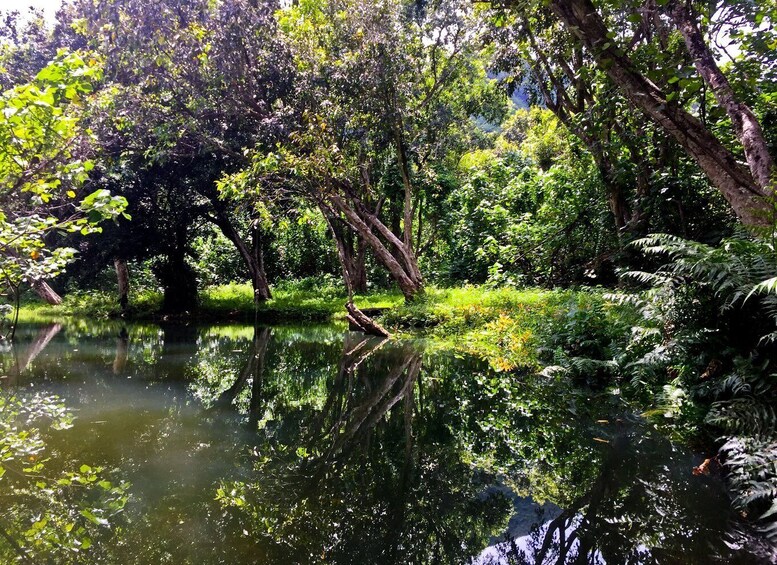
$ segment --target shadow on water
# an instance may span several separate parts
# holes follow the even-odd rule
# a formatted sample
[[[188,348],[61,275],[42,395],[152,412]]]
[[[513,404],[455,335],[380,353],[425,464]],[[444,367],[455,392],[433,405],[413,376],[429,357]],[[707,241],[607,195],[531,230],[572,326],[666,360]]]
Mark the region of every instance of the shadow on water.
[[[479,359],[423,350],[422,343],[371,339],[330,326],[93,326],[83,324],[22,329],[19,345],[0,356],[7,391],[56,393],[76,416],[72,428],[44,435],[52,458],[98,465],[131,484],[129,503],[117,523],[90,550],[90,561],[112,563],[551,563],[768,563],[771,549],[759,546],[734,517],[719,479],[690,474],[700,459],[662,438],[628,410],[616,395],[577,388],[561,377],[494,373]]]

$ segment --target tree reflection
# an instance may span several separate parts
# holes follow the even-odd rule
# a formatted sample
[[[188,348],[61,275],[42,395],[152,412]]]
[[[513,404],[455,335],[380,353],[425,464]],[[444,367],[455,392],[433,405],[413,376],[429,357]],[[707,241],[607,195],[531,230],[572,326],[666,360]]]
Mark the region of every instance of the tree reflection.
[[[60,456],[50,470],[71,472],[69,460],[86,460],[117,471],[133,485],[126,524],[111,536],[92,536],[100,546],[91,552],[105,562],[287,563],[291,562],[364,563],[543,563],[735,562],[755,560],[746,550],[731,550],[749,540],[727,534],[731,517],[721,483],[710,477],[692,477],[693,458],[653,432],[613,394],[576,387],[562,377],[496,373],[478,359],[424,350],[417,342],[376,339],[330,327],[129,327],[125,333],[113,324],[92,335],[85,329],[56,333],[43,348],[33,347],[0,357],[9,369],[29,357],[25,382],[31,386],[59,379],[67,385],[60,388],[79,416],[72,431],[43,437]],[[25,347],[44,342],[51,328],[28,335]]]
[[[349,333],[344,341],[337,369],[322,396],[310,398],[302,405],[277,399],[268,405],[257,433],[255,475],[249,480],[222,484],[218,496],[234,520],[253,535],[259,554],[268,562],[310,561],[313,554],[328,562],[397,562],[441,560],[446,563],[465,560],[501,528],[509,513],[509,502],[499,493],[485,494],[478,472],[461,459],[455,445],[427,437],[416,398],[424,352],[412,343],[393,343]]]
[[[122,327],[117,339],[116,352],[112,365],[113,375],[119,375],[124,372],[129,356],[129,334],[126,327]]]
[[[301,390],[293,375],[309,375],[316,363],[283,343],[264,349],[266,361],[261,395],[251,391],[254,472],[242,480],[221,482],[217,498],[228,511],[225,527],[250,533],[246,547],[268,562],[310,561],[341,562],[465,562],[493,543],[480,558],[481,563],[640,563],[665,559],[682,561],[686,554],[729,560],[734,553],[720,537],[731,516],[718,510],[728,506],[719,482],[690,476],[691,460],[630,415],[616,396],[572,387],[567,379],[495,374],[477,360],[437,354],[426,368],[418,345],[346,334],[335,372],[321,372]],[[537,515],[530,534],[501,536],[518,495],[551,501],[561,507],[550,515]],[[237,384],[249,381],[242,373],[226,392],[230,399]],[[540,508],[529,499],[520,499],[525,507]],[[331,362],[328,355],[320,356],[319,363]]]
[[[215,402],[215,406],[222,407],[228,407],[232,406],[236,398],[245,388],[248,382],[252,381],[251,397],[249,413],[252,421],[256,422],[256,413],[260,404],[262,375],[264,367],[267,348],[272,335],[272,329],[268,327],[255,327],[248,360],[237,376],[233,384],[219,395]]]
[[[2,364],[6,386],[16,386],[20,376],[30,365],[46,348],[62,328],[61,324],[56,323],[46,325],[39,328],[31,342],[18,344],[13,342],[9,342],[10,355],[0,358],[4,361]]]

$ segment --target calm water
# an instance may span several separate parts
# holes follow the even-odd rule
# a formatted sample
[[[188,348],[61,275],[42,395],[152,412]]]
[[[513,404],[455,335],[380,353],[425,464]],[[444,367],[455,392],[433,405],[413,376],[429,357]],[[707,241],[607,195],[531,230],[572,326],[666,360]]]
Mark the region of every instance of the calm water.
[[[92,547],[78,554],[53,552],[53,563],[434,563],[755,563],[761,550],[732,513],[720,480],[690,473],[703,459],[663,439],[629,411],[616,394],[579,389],[563,378],[497,374],[476,359],[429,351],[419,342],[380,342],[334,327],[164,326],[75,323],[23,328],[17,344],[0,352],[3,397],[16,397],[31,405],[56,395],[61,409],[74,417],[70,426],[47,425],[51,418],[26,415],[19,425],[39,428],[43,447],[30,458],[48,458],[45,473],[58,476],[84,466],[101,467],[101,477],[115,485],[126,483],[128,499],[123,511],[109,516],[109,525],[88,523]],[[76,526],[86,518],[71,509],[102,505],[95,483],[36,498],[8,492],[9,477],[0,479],[1,526],[8,535],[0,539],[0,563],[12,562],[18,552],[11,543],[32,544],[21,532],[42,517],[70,511]]]

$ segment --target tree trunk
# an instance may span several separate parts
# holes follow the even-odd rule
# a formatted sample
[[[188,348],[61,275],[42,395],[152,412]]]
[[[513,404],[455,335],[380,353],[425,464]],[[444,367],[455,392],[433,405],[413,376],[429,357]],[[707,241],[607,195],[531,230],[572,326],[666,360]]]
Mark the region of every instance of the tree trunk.
[[[661,90],[639,72],[621,50],[616,47],[608,36],[608,31],[591,0],[552,0],[549,5],[570,31],[582,41],[598,64],[621,90],[626,97],[678,141],[688,154],[695,159],[712,184],[719,189],[742,222],[750,226],[767,227],[771,225],[772,204],[768,198],[773,194],[757,183],[750,170],[739,163],[734,155],[696,118],[677,105],[668,101]]]
[[[670,16],[682,35],[689,53],[694,60],[696,68],[703,79],[713,92],[719,104],[724,108],[732,123],[735,133],[743,148],[745,157],[753,177],[765,194],[773,197],[777,180],[777,171],[773,157],[769,153],[768,145],[759,121],[747,105],[737,100],[729,81],[721,71],[696,22],[697,18],[690,5],[676,0],[671,5],[669,11]]]
[[[118,283],[119,301],[122,312],[126,312],[128,305],[129,283],[129,275],[126,261],[120,257],[114,257],[114,265]]]
[[[258,227],[252,226],[252,240],[250,248],[243,240],[229,219],[223,211],[216,209],[216,216],[210,218],[219,228],[227,239],[236,247],[250,274],[254,296],[254,302],[258,304],[273,298],[264,268],[263,251],[261,232]]]
[[[347,320],[352,324],[359,328],[363,333],[380,337],[390,337],[391,334],[371,318],[362,312],[359,308],[355,306],[353,302],[350,301],[346,303],[346,310],[348,311]]]
[[[363,294],[367,292],[366,258],[366,246],[362,238],[350,230],[347,225],[343,226],[341,221],[336,218],[329,218],[328,223],[338,245],[338,256],[342,264],[346,267],[343,271],[344,276],[348,277],[346,284],[351,294]]]
[[[270,300],[272,296],[265,270],[264,263],[263,244],[262,233],[258,226],[254,225],[252,228],[252,256],[249,265],[252,276],[252,283],[254,294],[254,303],[258,303]]]
[[[347,320],[354,326],[358,328],[364,333],[381,337],[389,337],[390,335],[387,331],[365,314],[353,303],[354,287],[354,257],[348,253],[344,231],[338,228],[337,220],[329,210],[324,208],[322,212],[335,240],[342,269],[344,282],[347,289],[348,299],[345,306],[348,313]]]
[[[603,149],[600,147],[600,143],[591,139],[590,136],[581,133],[577,135],[587,146],[593,157],[602,178],[603,183],[607,192],[609,207],[613,216],[615,226],[617,235],[620,237],[628,224],[630,217],[630,209],[626,198],[623,184],[619,178],[615,166]],[[573,132],[579,128],[573,128]]]
[[[356,235],[356,245],[355,254],[353,260],[353,288],[355,293],[364,294],[368,291],[367,281],[366,258],[366,245],[362,237]]]
[[[50,305],[60,305],[62,302],[62,298],[43,280],[36,280],[31,283],[32,288],[40,298],[41,298]]]
[[[373,231],[373,226],[382,235],[388,239],[400,252],[404,251],[404,244],[379,220],[370,214],[365,214],[366,220],[338,196],[329,194],[329,199],[344,216],[347,222],[363,239],[373,252],[375,256],[382,265],[387,268],[405,296],[406,300],[412,300],[419,294],[423,293],[423,285],[416,274],[421,275],[416,263],[414,269],[408,268],[408,264],[414,262],[414,258],[411,260],[406,253],[402,254],[403,266],[390,252]]]
[[[397,148],[398,161],[404,189],[403,216],[403,242],[412,252],[412,236],[413,212],[412,208],[413,190],[410,174],[410,166],[408,160],[402,132],[402,125],[401,120],[395,129],[395,141]]]
[[[164,312],[174,314],[190,313],[196,310],[198,305],[198,292],[196,275],[193,270],[186,262],[186,234],[187,228],[186,224],[180,224],[176,230],[174,246],[168,254],[167,262],[161,266],[157,274],[162,284],[164,291],[163,304],[162,308]]]

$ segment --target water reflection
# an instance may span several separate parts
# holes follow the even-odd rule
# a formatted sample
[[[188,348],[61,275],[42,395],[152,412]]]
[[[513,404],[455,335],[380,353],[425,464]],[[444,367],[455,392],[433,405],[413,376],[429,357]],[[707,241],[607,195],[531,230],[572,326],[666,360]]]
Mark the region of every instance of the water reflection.
[[[43,325],[39,328],[30,342],[26,343],[22,346],[17,346],[12,342],[8,344],[8,347],[10,355],[4,356],[3,361],[1,366],[5,377],[4,381],[6,386],[14,386],[18,384],[18,380],[20,376],[47,346],[51,341],[62,329],[62,324],[56,324]]]
[[[129,335],[126,327],[122,327],[117,339],[116,350],[116,354],[112,366],[114,376],[115,375],[119,375],[123,373],[127,363],[129,352]]]
[[[769,559],[768,548],[758,548],[731,513],[722,486],[715,478],[691,476],[696,458],[652,432],[615,395],[576,388],[562,378],[497,374],[476,359],[425,351],[420,343],[379,340],[333,327],[137,326],[75,324],[57,328],[27,328],[17,350],[0,355],[2,367],[25,367],[25,379],[12,381],[16,389],[57,392],[77,416],[72,429],[52,434],[48,441],[60,459],[86,460],[114,470],[133,485],[124,523],[92,549],[93,560],[115,563],[272,563],[307,562],[346,563],[553,563],[752,562]]]

